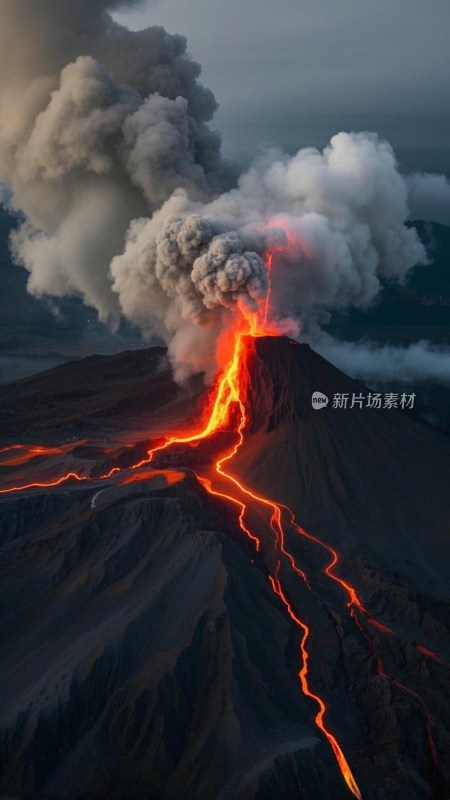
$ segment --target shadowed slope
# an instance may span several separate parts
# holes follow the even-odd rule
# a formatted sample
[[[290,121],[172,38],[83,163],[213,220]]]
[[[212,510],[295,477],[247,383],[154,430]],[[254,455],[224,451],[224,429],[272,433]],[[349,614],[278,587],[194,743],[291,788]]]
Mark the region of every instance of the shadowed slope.
[[[416,422],[409,412],[392,409],[350,408],[352,394],[368,396],[369,390],[349,378],[305,345],[299,345],[286,338],[255,340],[254,352],[248,363],[248,405],[252,409],[249,435],[232,467],[252,485],[291,507],[302,524],[317,531],[325,540],[338,545],[345,551],[357,553],[392,573],[397,571],[416,588],[433,588],[444,596],[450,596],[450,524],[447,489],[450,477],[450,440],[429,427]],[[331,399],[326,409],[313,410],[310,395],[319,390]],[[348,409],[332,408],[335,393],[349,394]]]
[[[249,504],[248,521],[263,543],[258,554],[239,528],[236,507],[208,495],[191,470],[207,471],[221,448],[230,446],[226,433],[200,447],[162,451],[142,472],[118,473],[110,481],[72,485],[2,496],[0,504],[2,635],[1,789],[8,794],[38,800],[150,800],[212,800],[343,799],[349,796],[330,749],[313,722],[318,706],[299,691],[299,631],[270,587],[274,532],[261,508]],[[312,410],[309,400],[314,389],[327,393],[365,391],[310,350],[282,338],[260,338],[248,360],[246,385],[250,424],[239,456],[226,466],[244,476],[247,484],[293,506],[301,523],[342,553],[336,569],[354,585],[370,614],[356,624],[344,592],[325,572],[330,553],[286,524],[286,544],[310,580],[310,587],[283,563],[283,579],[287,600],[310,629],[308,648],[310,689],[325,700],[328,727],[338,738],[366,800],[447,800],[449,763],[450,634],[441,576],[445,570],[442,511],[446,493],[447,440],[395,411]],[[130,451],[145,451],[147,445],[104,447],[101,431],[125,420],[122,414],[130,385],[156,387],[139,407],[160,429],[175,412],[192,411],[195,394],[164,405],[155,374],[138,368],[150,357],[134,353],[128,368],[125,355],[104,393],[98,376],[111,374],[111,359],[98,359],[90,377],[84,372],[83,391],[92,390],[99,416],[88,415],[87,430],[100,423],[96,443],[77,446],[69,457],[97,476],[106,457],[125,470]],[[28,381],[18,403],[21,416],[62,383],[58,370]],[[78,407],[73,397],[61,397],[58,414],[69,424]],[[163,476],[166,467],[182,470],[186,477],[169,485]],[[402,505],[392,478],[393,463],[404,478]],[[33,462],[8,469],[32,471]],[[27,430],[39,434],[30,415]],[[415,526],[416,504],[424,513]],[[425,454],[422,473],[417,454]],[[417,500],[419,480],[425,493]],[[429,554],[431,540],[438,555]]]

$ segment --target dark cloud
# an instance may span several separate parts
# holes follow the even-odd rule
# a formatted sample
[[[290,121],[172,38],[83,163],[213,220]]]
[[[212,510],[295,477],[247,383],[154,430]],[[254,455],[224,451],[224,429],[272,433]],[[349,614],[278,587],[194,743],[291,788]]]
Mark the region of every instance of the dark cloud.
[[[324,145],[337,130],[375,130],[391,141],[402,162],[410,169],[450,171],[450,145],[447,132],[450,124],[450,97],[447,86],[450,69],[448,34],[450,27],[450,5],[440,0],[379,0],[375,2],[316,0],[234,0],[224,3],[217,0],[190,0],[189,4],[175,0],[165,0],[155,7],[126,14],[127,23],[140,27],[145,24],[163,24],[170,31],[181,31],[187,35],[190,47],[202,64],[204,78],[214,90],[220,102],[217,121],[223,133],[227,151],[249,158],[259,144],[276,143],[293,151],[304,145]]]

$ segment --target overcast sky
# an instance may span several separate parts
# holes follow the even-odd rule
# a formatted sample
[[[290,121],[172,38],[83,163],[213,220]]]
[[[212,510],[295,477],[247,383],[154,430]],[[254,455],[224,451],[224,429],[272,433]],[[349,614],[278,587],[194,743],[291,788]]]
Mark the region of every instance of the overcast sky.
[[[450,0],[275,0],[162,0],[154,5],[144,3],[140,10],[118,16],[121,22],[135,29],[156,24],[187,36],[191,55],[203,65],[203,82],[213,90],[220,105],[214,124],[223,132],[225,154],[246,157],[261,145],[277,143],[292,151],[305,144],[324,145],[337,130],[364,129],[376,130],[394,145],[404,167],[450,171],[450,97],[449,88],[450,66]]]

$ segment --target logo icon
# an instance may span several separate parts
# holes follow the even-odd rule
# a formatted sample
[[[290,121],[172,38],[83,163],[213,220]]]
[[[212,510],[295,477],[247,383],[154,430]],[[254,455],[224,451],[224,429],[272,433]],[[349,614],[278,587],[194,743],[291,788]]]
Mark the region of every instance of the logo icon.
[[[321,409],[327,406],[329,399],[326,395],[318,391],[314,391],[312,395],[312,405],[315,410]]]

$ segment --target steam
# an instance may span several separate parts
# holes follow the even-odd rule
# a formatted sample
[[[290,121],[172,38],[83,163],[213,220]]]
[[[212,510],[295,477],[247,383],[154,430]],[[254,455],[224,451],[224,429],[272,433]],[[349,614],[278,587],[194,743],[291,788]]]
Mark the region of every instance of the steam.
[[[268,278],[263,255],[275,241],[289,245],[274,258],[272,314],[284,328],[291,321],[318,319],[322,310],[369,305],[378,294],[382,277],[402,281],[411,267],[428,262],[426,253],[415,229],[407,225],[411,215],[443,221],[450,186],[442,175],[401,176],[391,145],[368,133],[338,133],[323,151],[305,147],[292,157],[274,150],[261,156],[236,183],[233,170],[220,158],[220,137],[208,126],[217,105],[212,93],[199,82],[200,68],[187,54],[185,38],[156,27],[134,33],[114,22],[109,12],[132,3],[115,0],[0,0],[0,180],[9,185],[9,206],[21,212],[25,220],[12,240],[13,255],[29,272],[28,290],[36,296],[79,296],[113,327],[122,315],[138,327],[146,338],[161,337],[168,342],[170,355],[180,379],[192,369],[214,370],[217,340],[241,308],[253,308],[267,294]]]
[[[358,343],[339,341],[327,337],[314,345],[316,350],[339,368],[356,379],[371,381],[387,381],[411,383],[422,381],[427,381],[450,385],[450,348],[437,346],[423,340],[405,347],[386,345],[381,347],[367,342]]]

